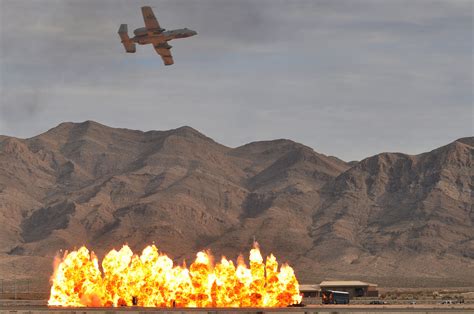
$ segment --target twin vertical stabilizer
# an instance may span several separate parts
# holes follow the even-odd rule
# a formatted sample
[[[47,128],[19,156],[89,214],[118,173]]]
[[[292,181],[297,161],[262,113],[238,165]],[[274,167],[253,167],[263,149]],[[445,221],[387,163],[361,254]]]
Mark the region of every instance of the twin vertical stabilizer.
[[[127,24],[121,24],[119,29],[118,33],[121,39],[121,41],[127,53],[135,53],[136,51],[136,46],[134,42],[130,40],[129,36],[128,35],[128,29]]]

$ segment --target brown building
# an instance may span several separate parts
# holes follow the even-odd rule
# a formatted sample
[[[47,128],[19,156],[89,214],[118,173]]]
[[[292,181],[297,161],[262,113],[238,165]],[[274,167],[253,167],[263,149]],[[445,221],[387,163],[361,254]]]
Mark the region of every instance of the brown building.
[[[320,294],[321,290],[318,285],[312,284],[300,284],[299,287],[300,293],[303,297],[303,301],[301,301],[305,304],[320,304],[321,302],[321,296]]]
[[[329,290],[344,291],[349,292],[351,298],[354,297],[378,297],[378,292],[377,285],[360,281],[322,281],[319,286],[321,290]]]

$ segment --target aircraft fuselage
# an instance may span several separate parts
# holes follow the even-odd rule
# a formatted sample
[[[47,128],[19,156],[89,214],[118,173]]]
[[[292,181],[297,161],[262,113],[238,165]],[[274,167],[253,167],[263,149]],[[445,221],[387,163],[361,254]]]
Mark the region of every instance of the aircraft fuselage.
[[[185,38],[193,36],[197,34],[197,32],[186,28],[182,29],[171,30],[165,31],[150,31],[145,28],[139,28],[134,30],[135,37],[131,38],[130,40],[141,45],[150,44],[157,44],[166,42],[174,39]]]
[[[170,65],[174,64],[173,55],[172,57],[171,50],[172,46],[167,43],[169,41],[174,39],[191,37],[197,34],[197,32],[186,28],[181,29],[169,30],[168,31],[161,27],[153,12],[152,8],[149,6],[144,6],[141,8],[145,26],[134,30],[134,37],[130,38],[128,34],[128,28],[127,24],[121,24],[118,31],[118,34],[127,53],[136,53],[136,44],[143,45],[151,44],[157,53],[162,58],[164,65]]]

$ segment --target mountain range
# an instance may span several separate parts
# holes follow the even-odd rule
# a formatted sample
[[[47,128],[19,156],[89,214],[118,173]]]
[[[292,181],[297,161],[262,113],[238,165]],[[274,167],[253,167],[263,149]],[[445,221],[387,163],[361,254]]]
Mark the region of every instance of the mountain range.
[[[324,279],[357,279],[375,282],[383,286],[471,286],[474,281],[474,256],[473,157],[474,137],[461,138],[444,146],[422,154],[383,153],[350,163],[319,153],[304,145],[285,139],[254,142],[235,148],[226,147],[188,126],[166,131],[141,131],[113,128],[91,121],[80,123],[64,123],[28,140],[0,135],[0,279],[31,278],[48,285],[54,257],[61,250],[71,250],[85,244],[101,257],[108,251],[127,242],[136,253],[152,242],[176,261],[192,261],[197,250],[208,249],[217,257],[223,255],[235,260],[240,252],[247,256],[255,237],[263,254],[273,253],[279,261],[293,265],[300,283],[318,283]]]

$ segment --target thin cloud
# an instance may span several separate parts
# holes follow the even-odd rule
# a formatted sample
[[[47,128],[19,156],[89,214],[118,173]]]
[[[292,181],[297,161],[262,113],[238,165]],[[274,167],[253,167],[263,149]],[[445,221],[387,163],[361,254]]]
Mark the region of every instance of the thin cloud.
[[[87,0],[47,1],[1,0],[0,55],[2,97],[0,101],[0,134],[25,137],[32,136],[64,121],[79,121],[90,119],[114,126],[147,130],[173,128],[189,124],[228,146],[236,146],[255,140],[287,137],[313,147],[318,151],[348,160],[357,159],[386,150],[416,153],[444,144],[456,138],[472,134],[472,1],[411,1],[237,1],[203,0],[198,1],[170,0],[163,1]],[[135,54],[125,54],[117,34],[118,24],[127,23],[130,31],[143,25],[139,7],[146,4],[152,6],[163,27],[170,28],[188,27],[198,31],[198,36],[172,42],[175,65],[166,68],[151,46],[140,46]]]

